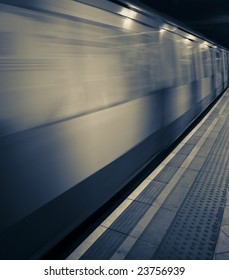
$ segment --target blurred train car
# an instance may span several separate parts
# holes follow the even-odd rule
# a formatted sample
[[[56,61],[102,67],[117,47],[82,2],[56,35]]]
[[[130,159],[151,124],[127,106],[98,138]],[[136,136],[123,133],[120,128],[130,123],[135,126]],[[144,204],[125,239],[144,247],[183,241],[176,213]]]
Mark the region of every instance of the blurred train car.
[[[1,167],[0,180],[0,259],[16,259],[39,258],[81,224],[136,176],[152,159],[175,141],[186,129],[228,85],[228,51],[191,32],[180,25],[152,11],[146,10],[124,1],[89,0],[75,1],[46,0],[34,1],[12,0],[0,0],[0,163]]]

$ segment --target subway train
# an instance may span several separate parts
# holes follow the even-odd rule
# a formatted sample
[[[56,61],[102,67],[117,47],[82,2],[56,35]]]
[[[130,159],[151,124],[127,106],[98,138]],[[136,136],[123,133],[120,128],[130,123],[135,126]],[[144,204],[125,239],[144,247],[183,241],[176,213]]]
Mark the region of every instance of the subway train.
[[[127,1],[89,0],[76,1],[70,0],[44,0],[36,1],[14,0],[0,0],[0,161],[1,168],[0,177],[0,259],[39,259],[76,229],[118,193],[154,159],[172,144],[190,125],[228,86],[228,67],[229,57],[228,50],[167,17],[154,11]]]

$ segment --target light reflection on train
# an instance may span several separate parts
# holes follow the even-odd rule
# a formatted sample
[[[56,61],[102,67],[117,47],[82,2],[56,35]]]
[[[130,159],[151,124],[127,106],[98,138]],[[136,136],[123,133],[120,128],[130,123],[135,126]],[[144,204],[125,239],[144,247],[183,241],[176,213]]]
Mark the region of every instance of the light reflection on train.
[[[228,54],[226,50],[188,31],[154,12],[144,11],[140,7],[123,6],[107,1],[40,1],[0,0],[0,7],[0,102],[0,158],[1,170],[0,243],[1,249],[0,258],[38,258],[84,221],[130,181],[152,159],[177,139],[188,126],[228,85]]]

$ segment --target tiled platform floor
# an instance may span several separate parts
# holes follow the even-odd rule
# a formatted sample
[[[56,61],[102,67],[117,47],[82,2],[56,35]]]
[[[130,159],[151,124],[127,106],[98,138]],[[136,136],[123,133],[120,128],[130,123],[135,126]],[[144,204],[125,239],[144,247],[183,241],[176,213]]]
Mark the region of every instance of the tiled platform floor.
[[[227,199],[226,206],[224,210],[223,220],[222,220],[219,237],[218,240],[215,252],[215,259],[218,260],[229,260],[229,196],[228,194]]]

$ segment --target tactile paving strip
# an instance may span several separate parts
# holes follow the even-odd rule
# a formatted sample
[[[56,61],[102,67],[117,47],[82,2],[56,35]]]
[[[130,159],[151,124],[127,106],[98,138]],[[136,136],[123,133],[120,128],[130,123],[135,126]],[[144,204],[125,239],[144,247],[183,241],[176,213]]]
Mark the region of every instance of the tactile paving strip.
[[[229,118],[225,121],[219,136],[213,145],[209,154],[200,172],[196,178],[191,188],[190,192],[184,201],[182,205],[160,245],[152,257],[154,259],[212,259],[214,255],[214,252],[218,236],[226,198],[226,194],[229,183],[228,164],[228,156],[229,144],[228,139],[229,135]],[[220,160],[220,163],[219,168],[217,165],[217,160]],[[226,155],[221,159],[220,158],[224,154]]]
[[[165,166],[161,171],[154,179],[155,181],[159,181],[164,183],[168,183],[173,176],[176,172],[178,169],[178,168],[171,166]]]
[[[96,260],[97,259],[109,259],[115,252],[138,222],[140,221],[142,217],[149,208],[150,204],[143,203],[138,201],[133,201],[122,213],[110,226],[96,241],[83,255],[80,259]]]
[[[187,142],[187,144],[196,145],[197,143],[200,139],[202,135],[200,136],[192,136]]]
[[[181,154],[187,155],[190,154],[192,150],[195,146],[196,145],[193,145],[185,143],[183,147],[176,153]]]
[[[104,260],[109,259],[124,240],[125,240],[126,236],[125,234],[108,229],[103,233],[102,238],[99,238],[83,255],[80,259],[85,260]]]
[[[138,201],[149,204],[152,204],[157,197],[162,191],[166,185],[166,184],[161,182],[155,181],[153,180],[136,198],[135,200]]]
[[[180,167],[187,157],[187,155],[180,154],[176,154],[168,163],[168,166]]]
[[[150,206],[149,204],[143,203],[139,201],[133,201],[122,213],[110,226],[110,228],[116,231],[121,232],[127,234],[129,234],[143,216],[146,213]]]

